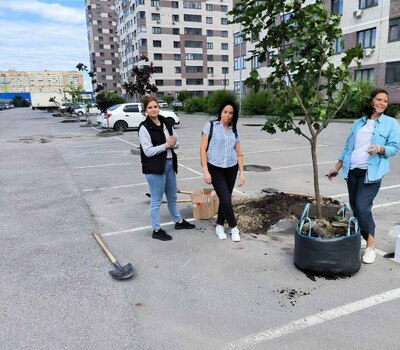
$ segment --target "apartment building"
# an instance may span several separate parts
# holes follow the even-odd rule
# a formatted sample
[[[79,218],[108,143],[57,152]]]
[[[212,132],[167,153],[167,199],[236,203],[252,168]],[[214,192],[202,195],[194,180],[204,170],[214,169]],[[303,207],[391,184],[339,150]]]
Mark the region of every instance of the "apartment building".
[[[62,93],[67,87],[72,86],[74,89],[79,87],[83,89],[84,85],[83,76],[81,72],[48,71],[20,71],[11,70],[7,71],[0,71],[0,79],[1,91],[5,92],[16,93],[28,92],[31,93],[45,92],[50,93]]]
[[[94,92],[98,85],[102,86],[105,91],[113,91],[121,94],[121,85],[119,71],[118,44],[115,11],[115,0],[85,0],[88,37],[89,50],[90,56],[90,69],[95,75],[96,83],[91,84]]]
[[[182,90],[190,91],[196,96],[204,96],[214,91],[224,89],[233,90],[232,74],[233,60],[232,54],[233,26],[228,24],[229,19],[227,14],[232,8],[233,1],[221,0],[207,1],[203,0],[193,1],[133,0],[115,0],[121,82],[130,81],[131,77],[130,73],[134,65],[154,64],[155,72],[152,77],[152,81],[158,88],[157,97],[174,96]],[[143,61],[143,56],[148,58],[149,62]]]
[[[350,1],[340,0],[325,0],[325,6],[330,11],[341,15],[341,26],[343,33],[342,39],[346,49],[354,46],[359,42],[363,48],[365,56],[361,62],[361,69],[354,64],[350,68],[355,80],[359,79],[372,81],[376,86],[386,89],[389,93],[391,103],[400,103],[400,0],[354,0]],[[252,69],[257,69],[262,77],[266,77],[271,73],[267,62],[259,63],[257,58],[247,61],[250,56],[248,53],[255,45],[242,41],[240,35],[241,30],[240,25],[234,24],[234,43],[233,51],[234,61],[234,91],[239,95],[246,92],[242,84]],[[339,42],[335,46],[335,56],[332,62],[339,63],[343,54]],[[290,14],[281,14],[285,16]]]

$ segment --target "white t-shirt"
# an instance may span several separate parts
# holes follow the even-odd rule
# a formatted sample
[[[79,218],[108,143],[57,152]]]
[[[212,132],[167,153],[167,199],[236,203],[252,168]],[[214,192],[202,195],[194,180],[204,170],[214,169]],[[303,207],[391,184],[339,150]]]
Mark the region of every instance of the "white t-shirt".
[[[359,129],[356,135],[355,139],[354,148],[351,155],[350,169],[358,168],[363,169],[367,169],[368,165],[368,157],[369,159],[368,149],[371,144],[371,140],[374,127],[375,120],[368,119],[365,125]]]

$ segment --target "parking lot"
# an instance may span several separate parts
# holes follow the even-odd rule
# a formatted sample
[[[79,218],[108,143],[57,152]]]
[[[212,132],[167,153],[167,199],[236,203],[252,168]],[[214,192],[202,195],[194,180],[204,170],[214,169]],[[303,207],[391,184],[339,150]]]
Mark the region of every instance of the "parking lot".
[[[162,227],[174,237],[170,242],[152,240],[148,214],[147,184],[141,171],[137,132],[133,131],[110,137],[99,137],[97,127],[83,127],[78,123],[65,123],[45,112],[17,108],[0,112],[1,163],[0,182],[2,188],[0,224],[3,251],[0,298],[2,309],[0,320],[3,330],[0,341],[4,349],[200,349],[378,349],[395,349],[400,342],[398,330],[400,301],[399,263],[383,256],[394,251],[394,238],[388,236],[389,229],[400,222],[400,162],[398,157],[391,160],[391,172],[385,178],[374,206],[374,215],[377,226],[377,246],[379,255],[374,265],[362,265],[359,272],[348,278],[328,279],[304,274],[293,266],[293,232],[260,236],[243,234],[241,243],[217,240],[214,233],[214,220],[193,221],[190,203],[179,203],[182,216],[196,224],[196,229],[174,231],[166,206],[161,209]],[[305,139],[292,133],[267,134],[260,130],[263,117],[240,118],[238,129],[241,136],[245,164],[270,166],[269,172],[246,172],[246,184],[234,191],[234,198],[262,195],[262,188],[271,187],[282,191],[313,195],[313,185],[310,147]],[[209,116],[180,114],[181,124],[176,129],[180,140],[178,186],[182,190],[191,191],[204,187],[199,157],[200,133]],[[340,176],[330,183],[324,176],[335,162],[343,146],[351,124],[334,122],[320,135],[318,150],[321,194],[346,202],[347,192],[345,182]],[[92,231],[98,232],[122,264],[133,263],[136,278],[122,282],[113,280],[107,275],[112,265],[91,236]]]

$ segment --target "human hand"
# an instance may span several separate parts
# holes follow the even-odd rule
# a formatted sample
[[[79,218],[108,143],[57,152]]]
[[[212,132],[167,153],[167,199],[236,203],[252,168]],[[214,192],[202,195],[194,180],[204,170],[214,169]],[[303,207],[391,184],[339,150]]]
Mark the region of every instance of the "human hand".
[[[243,172],[240,172],[239,175],[239,182],[238,187],[241,187],[245,182],[245,177]]]
[[[378,145],[370,145],[367,150],[367,153],[371,154],[369,155],[374,155],[380,152],[380,146]]]
[[[204,171],[203,174],[203,181],[207,184],[211,184],[211,176],[209,172],[208,171]]]
[[[338,172],[336,168],[332,168],[328,173],[326,176],[327,176],[330,181],[332,181],[332,179],[338,175]]]
[[[175,136],[169,136],[168,140],[167,138],[167,143],[169,148],[173,147],[176,143],[177,141],[177,137]]]

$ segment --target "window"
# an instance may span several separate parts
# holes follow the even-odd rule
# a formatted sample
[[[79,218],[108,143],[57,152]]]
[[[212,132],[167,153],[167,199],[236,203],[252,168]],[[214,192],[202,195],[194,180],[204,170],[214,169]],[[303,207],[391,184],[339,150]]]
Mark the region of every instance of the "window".
[[[174,54],[174,60],[177,61],[181,61],[181,55],[179,54]]]
[[[163,73],[163,67],[161,66],[155,66],[154,69],[154,73]]]
[[[200,15],[184,14],[184,21],[191,22],[202,22],[202,16]]]
[[[155,34],[161,34],[161,27],[153,27],[152,29],[152,33]]]
[[[376,32],[376,28],[372,28],[367,30],[357,32],[357,43],[360,43],[362,48],[375,48]]]
[[[164,86],[164,80],[158,80],[156,79],[155,81],[155,85],[158,86]]]
[[[213,49],[213,43],[209,42],[207,42],[207,49]]]
[[[332,0],[331,3],[331,10],[332,14],[343,15],[343,0]]]
[[[221,43],[221,50],[228,50],[228,43]]]
[[[160,14],[158,13],[152,13],[151,15],[151,19],[154,21],[160,21]]]
[[[342,51],[341,42],[342,44],[342,39],[341,37],[336,39],[333,45],[334,53],[335,54],[340,54]]]
[[[174,8],[179,8],[179,2],[177,1],[172,1],[172,3],[171,7]]]
[[[212,4],[206,4],[206,10],[208,11],[212,11],[213,9]]]
[[[359,8],[362,9],[368,8],[370,7],[377,6],[378,4],[378,0],[359,0]]]
[[[186,84],[189,85],[203,85],[203,79],[186,79]]]
[[[226,18],[221,18],[221,25],[228,25],[228,19]]]
[[[227,11],[228,13],[228,6],[226,5],[221,5],[221,11],[226,13]]]
[[[172,18],[173,22],[179,22],[179,15],[172,15]]]
[[[207,73],[210,74],[214,74],[214,67],[208,67],[207,69]]]
[[[208,80],[208,86],[214,86],[214,80],[210,79],[212,80]]]
[[[206,23],[209,24],[213,24],[213,18],[211,17],[206,17]]]
[[[185,59],[188,60],[203,60],[203,56],[202,54],[192,53],[188,53],[185,55]]]
[[[126,105],[123,109],[123,111],[127,113],[132,112],[130,113],[135,112],[139,112],[139,105],[135,104],[131,104],[133,105]]]
[[[186,66],[186,73],[202,73],[203,71],[203,66]]]
[[[176,48],[180,48],[180,41],[174,41],[173,43],[173,47]]]
[[[185,27],[184,29],[184,33],[190,35],[202,35],[202,30],[201,28],[197,28]]]
[[[181,72],[181,67],[179,66],[175,67],[174,66],[174,71],[176,74],[180,74]]]
[[[175,79],[175,86],[182,86],[182,80],[177,79],[176,81]]]
[[[229,67],[222,67],[221,71],[223,75],[224,74],[229,74]]]
[[[185,40],[185,47],[200,48],[204,47],[203,46],[203,42],[201,41],[197,41]]]
[[[207,61],[212,62],[210,61],[214,61],[214,56],[212,55],[207,55]]]
[[[201,9],[201,2],[195,1],[184,1],[183,4],[183,8],[188,8]]]
[[[355,70],[355,74],[354,78],[355,80],[370,81],[374,81],[374,70],[372,67],[371,69],[367,69]]]
[[[258,57],[256,56],[254,57],[252,57],[251,62],[251,68],[254,69],[259,68],[260,66],[260,62],[259,64]]]
[[[242,34],[241,32],[237,32],[235,33],[234,33],[233,37],[234,41],[234,45],[237,45],[243,42]]]
[[[212,37],[213,35],[213,30],[207,30],[206,33],[207,36]]]
[[[243,57],[238,57],[234,58],[234,70],[246,69],[246,63],[245,56],[241,56]]]
[[[221,61],[226,62],[230,61],[229,60],[229,56],[227,55],[221,55]]]
[[[398,62],[390,62],[386,63],[386,72],[385,83],[388,84],[396,83],[396,84],[400,83],[400,61],[396,61]]]
[[[228,37],[228,31],[221,31],[221,37]]]
[[[154,7],[159,7],[160,5],[160,1],[158,0],[151,0],[151,6]]]
[[[389,22],[389,42],[394,41],[399,41],[400,39],[400,18],[395,18],[397,19],[391,19]]]
[[[173,35],[179,35],[180,33],[180,32],[179,28],[173,28]]]
[[[162,47],[161,40],[153,40],[153,47]]]

